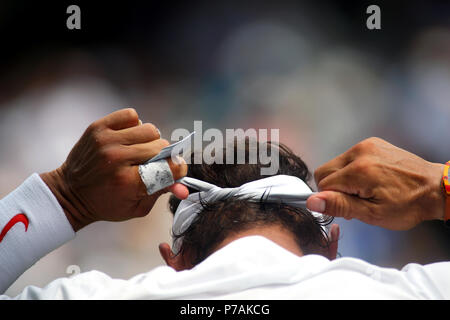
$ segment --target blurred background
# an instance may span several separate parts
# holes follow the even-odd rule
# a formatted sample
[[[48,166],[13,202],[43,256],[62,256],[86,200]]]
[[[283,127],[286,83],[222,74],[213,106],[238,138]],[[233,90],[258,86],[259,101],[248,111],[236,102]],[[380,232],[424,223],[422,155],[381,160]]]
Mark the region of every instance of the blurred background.
[[[148,1],[142,2],[60,1],[56,3],[40,1],[7,0],[0,2],[0,197],[7,195],[32,173],[52,170],[62,164],[71,148],[91,122],[115,110],[130,106],[135,108],[143,121],[155,123],[168,141],[173,130],[183,127],[192,132],[194,120],[203,120],[203,128],[253,128],[280,129],[280,140],[294,150],[306,161],[311,171],[369,136],[381,137],[430,161],[444,162],[450,159],[450,5],[447,1],[216,1],[192,2]],[[55,278],[69,276],[68,267],[75,264],[83,271],[100,270],[114,277],[126,279],[162,264],[157,247],[160,242],[170,242],[171,217],[167,207],[167,197],[162,197],[148,217],[121,223],[98,222],[79,231],[76,238],[42,259],[19,278],[5,294],[15,296],[27,285],[44,286]],[[428,263],[450,259],[450,232],[439,222],[425,223],[409,231],[394,232],[352,221],[336,219],[341,225],[340,255],[361,258],[380,266],[400,268],[409,262]],[[81,30],[66,29],[67,6],[78,4],[81,10]],[[368,30],[366,9],[372,3],[381,7],[381,30]]]

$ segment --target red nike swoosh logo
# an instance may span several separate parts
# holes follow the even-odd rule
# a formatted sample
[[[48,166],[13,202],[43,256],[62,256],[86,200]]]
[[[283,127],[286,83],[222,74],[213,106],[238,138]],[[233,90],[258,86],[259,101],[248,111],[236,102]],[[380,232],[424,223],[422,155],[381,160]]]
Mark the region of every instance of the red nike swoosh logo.
[[[0,242],[1,242],[10,229],[16,224],[20,222],[21,222],[24,224],[25,228],[25,232],[27,231],[29,223],[29,221],[26,215],[22,213],[20,213],[11,218],[11,219],[5,226],[2,230],[0,234]]]

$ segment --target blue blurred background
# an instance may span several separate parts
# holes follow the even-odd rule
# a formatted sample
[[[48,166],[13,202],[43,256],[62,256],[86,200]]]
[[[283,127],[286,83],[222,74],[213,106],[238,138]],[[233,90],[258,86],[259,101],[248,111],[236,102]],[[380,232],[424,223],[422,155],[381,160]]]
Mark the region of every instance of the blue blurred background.
[[[10,0],[0,2],[0,197],[4,197],[32,173],[52,170],[62,163],[73,145],[91,122],[115,110],[130,106],[135,108],[143,121],[157,124],[166,140],[177,127],[193,130],[193,120],[203,120],[203,128],[275,128],[280,129],[280,140],[294,150],[306,161],[311,171],[369,136],[381,137],[430,161],[444,162],[450,159],[450,5],[447,1],[188,1],[179,3],[167,1],[124,2],[78,1],[38,2]],[[67,268],[73,264],[83,271],[98,269],[114,277],[127,278],[162,264],[157,247],[159,242],[170,241],[171,218],[165,195],[147,217],[118,224],[103,222],[93,224],[80,231],[75,239],[42,259],[15,282],[6,294],[15,295],[29,284],[43,286],[56,277],[68,276]],[[341,226],[340,255],[361,258],[381,266],[400,268],[409,262],[428,263],[450,259],[450,233],[440,222],[428,222],[406,232],[392,232],[358,222],[335,219]],[[81,30],[68,30],[66,7],[75,3],[81,7]],[[381,7],[381,30],[368,30],[366,9],[372,3]]]

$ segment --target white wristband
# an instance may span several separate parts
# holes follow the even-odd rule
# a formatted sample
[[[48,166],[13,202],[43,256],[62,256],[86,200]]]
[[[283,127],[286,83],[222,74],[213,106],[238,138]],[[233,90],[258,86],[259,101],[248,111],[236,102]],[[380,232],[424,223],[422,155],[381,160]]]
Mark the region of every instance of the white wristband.
[[[33,174],[20,186],[0,201],[0,230],[2,237],[0,244],[0,293],[4,292],[23,272],[48,253],[75,237],[75,232],[66,217],[64,211],[51,191],[41,179],[38,174]]]

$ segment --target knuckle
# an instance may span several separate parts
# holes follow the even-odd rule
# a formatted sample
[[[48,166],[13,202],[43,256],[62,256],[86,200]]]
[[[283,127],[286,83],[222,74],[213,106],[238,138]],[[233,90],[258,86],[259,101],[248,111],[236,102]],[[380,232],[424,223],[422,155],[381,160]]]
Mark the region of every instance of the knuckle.
[[[174,164],[173,167],[171,165],[171,170],[173,175],[175,179],[176,180],[182,177],[186,176],[187,172],[187,167],[186,163],[180,163],[178,164]]]
[[[157,138],[159,138],[159,132],[156,126],[150,123],[144,123],[146,124],[142,124],[142,130],[143,130],[146,137],[154,139]]]
[[[115,135],[113,131],[107,128],[106,129],[94,131],[91,135],[91,139],[93,142],[95,147],[98,149],[106,148],[111,147],[118,147],[118,143],[117,145],[118,140]]]
[[[345,202],[343,198],[343,197],[336,196],[331,199],[327,203],[327,211],[331,213],[336,216],[341,217],[348,219],[348,215],[346,213],[345,206]]]
[[[348,214],[346,214],[347,210],[345,210],[345,203],[343,197],[336,197],[334,204],[334,209],[337,215],[342,217],[346,219],[348,219]]]
[[[354,146],[353,151],[357,153],[358,154],[362,154],[369,153],[375,149],[383,140],[377,137],[370,137],[358,143]]]
[[[363,142],[364,147],[364,151],[369,152],[371,151],[377,146],[378,142],[378,138],[374,137],[372,137],[365,139]]]
[[[317,183],[319,183],[323,174],[323,166],[322,166],[318,168],[314,171],[313,175],[316,182]]]
[[[367,139],[366,139],[358,143],[354,146],[353,151],[357,154],[364,154],[368,152],[370,150],[372,143],[370,139],[371,138]]]
[[[104,162],[109,163],[116,162],[121,159],[121,153],[119,148],[115,148],[109,147],[111,148],[107,148],[103,147],[105,148],[101,148],[99,153],[101,158]]]
[[[162,148],[166,147],[170,145],[169,141],[165,139],[159,139],[160,143],[162,147]]]
[[[366,151],[366,140],[363,140],[355,145],[351,148],[351,152],[357,155],[362,154]]]
[[[166,160],[170,169],[171,172],[174,179],[175,180],[181,178],[184,170],[181,163],[179,163],[177,159],[171,158],[170,158]],[[187,173],[187,168],[186,171]]]
[[[322,180],[318,182],[317,185],[318,189],[321,190],[325,190],[327,186],[326,181],[327,180]]]
[[[139,116],[138,115],[137,111],[133,108],[127,108],[122,110],[123,115],[121,115],[127,119],[138,121]]]
[[[366,172],[371,169],[372,164],[371,160],[370,160],[366,158],[361,158],[359,159],[354,161],[352,165],[354,170],[359,173]]]
[[[368,138],[367,140],[371,143],[373,144],[371,145],[377,145],[381,143],[383,143],[386,141],[378,137],[373,136],[373,137]]]
[[[101,131],[97,131],[93,133],[93,138],[95,143],[97,147],[101,147],[105,146],[109,143],[109,139],[107,134],[104,133],[106,132]]]
[[[89,125],[86,130],[87,133],[93,134],[99,131],[101,127],[100,121],[98,120]]]

